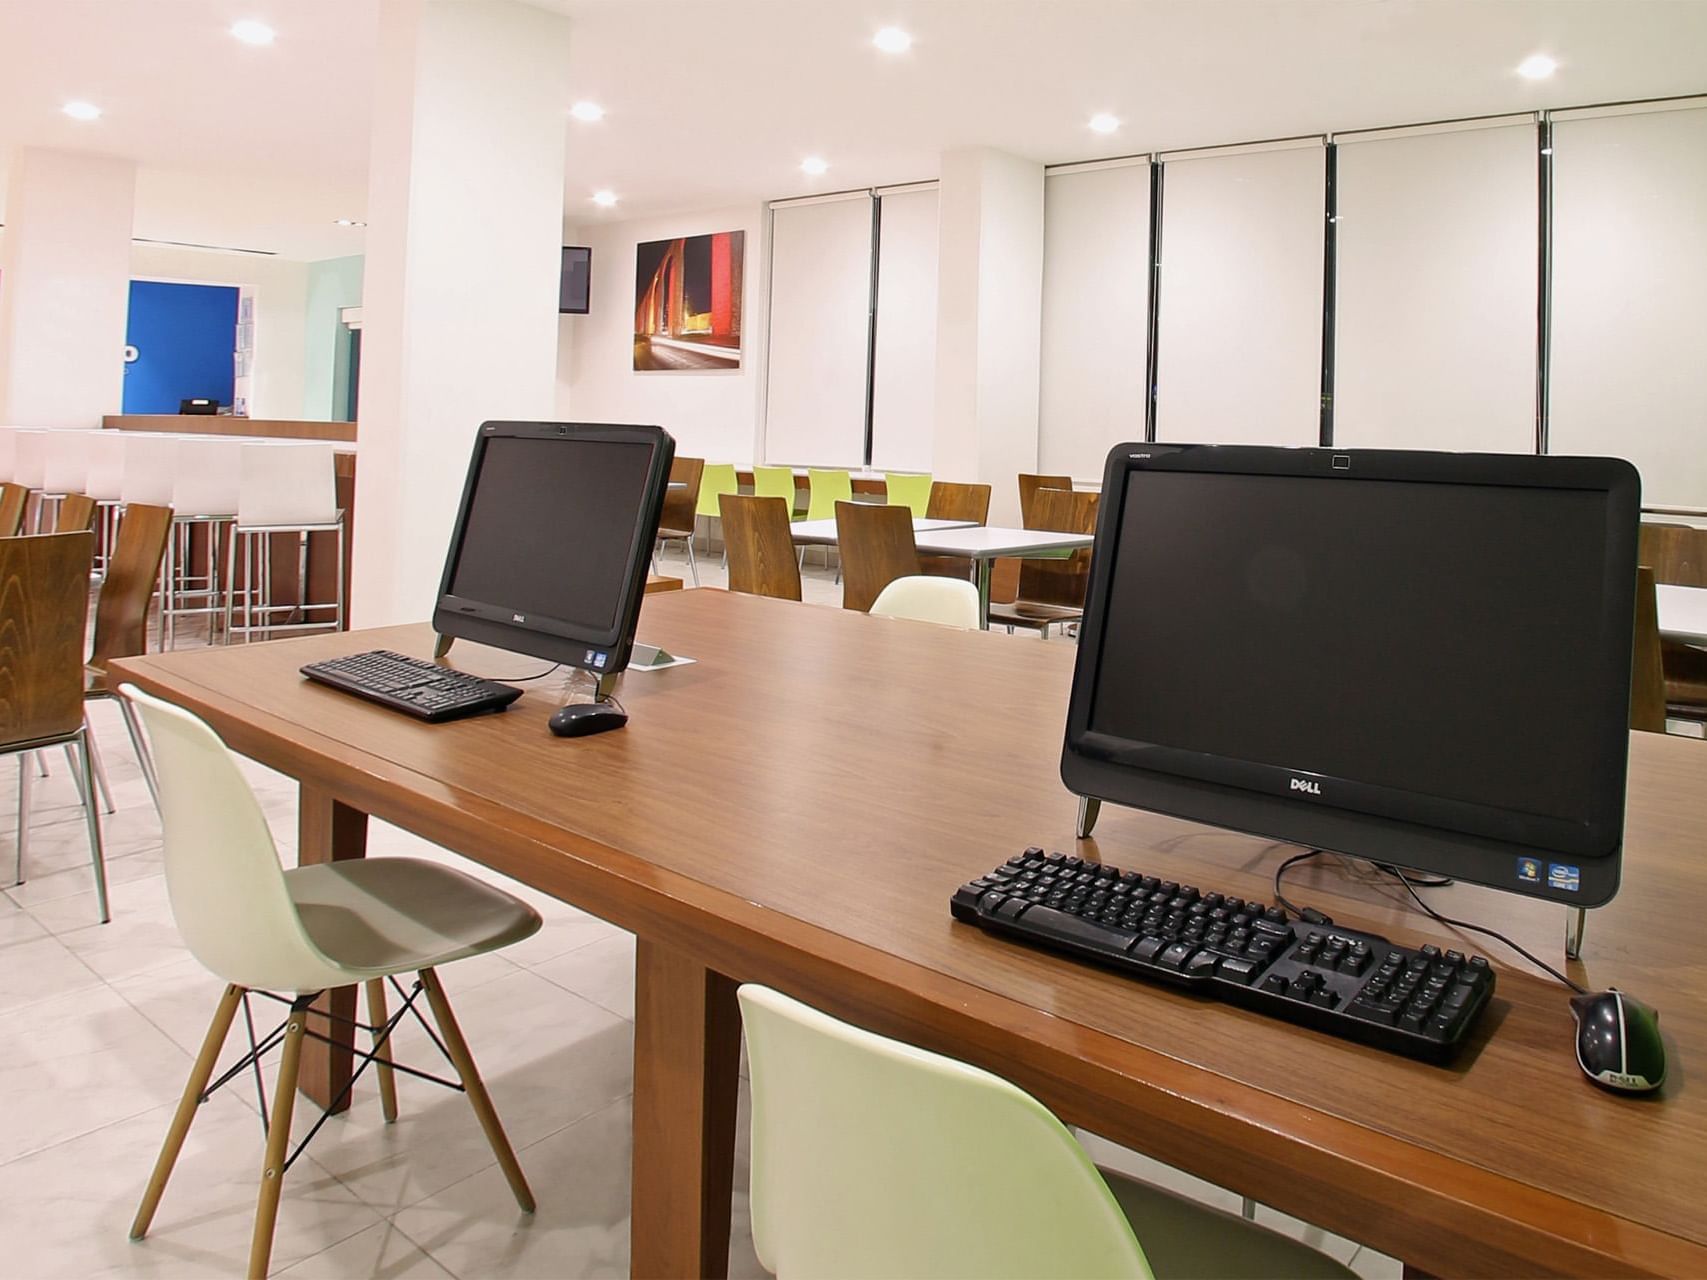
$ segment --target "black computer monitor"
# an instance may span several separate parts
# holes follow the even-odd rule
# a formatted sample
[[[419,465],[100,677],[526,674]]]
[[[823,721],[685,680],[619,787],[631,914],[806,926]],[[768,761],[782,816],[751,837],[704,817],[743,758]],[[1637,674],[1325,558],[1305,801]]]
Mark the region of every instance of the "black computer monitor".
[[[432,621],[441,636],[463,638],[585,669],[604,677],[626,668],[674,452],[674,439],[659,427],[581,423],[487,422],[479,428]]]
[[[585,314],[589,313],[591,248],[583,246],[563,246],[561,252],[559,313],[564,314]]]
[[[1613,459],[1145,444],[1120,445],[1109,455],[1062,760],[1063,781],[1078,794],[1581,906],[1601,905],[1617,891],[1622,844],[1640,481],[1630,464]]]

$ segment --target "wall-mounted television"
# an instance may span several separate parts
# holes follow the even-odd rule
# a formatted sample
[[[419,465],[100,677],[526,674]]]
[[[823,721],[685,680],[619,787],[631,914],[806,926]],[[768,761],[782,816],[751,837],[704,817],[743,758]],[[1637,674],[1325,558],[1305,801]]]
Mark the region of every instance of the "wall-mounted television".
[[[587,314],[589,309],[591,248],[583,246],[563,246],[561,264],[559,314]]]

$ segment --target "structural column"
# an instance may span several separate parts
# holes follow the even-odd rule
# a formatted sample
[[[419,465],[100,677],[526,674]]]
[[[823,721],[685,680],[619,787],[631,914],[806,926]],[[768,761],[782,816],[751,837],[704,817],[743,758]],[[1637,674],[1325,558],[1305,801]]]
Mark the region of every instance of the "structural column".
[[[1018,526],[1019,514],[1015,474],[1037,468],[1044,195],[1042,166],[993,149],[968,147],[943,154],[940,179],[937,353],[933,473],[948,480],[986,482],[992,486],[990,524]]]
[[[477,427],[488,419],[549,419],[555,400],[567,81],[568,21],[516,0],[382,0],[367,213],[357,497],[361,518],[355,541],[352,593],[355,626],[423,620],[430,615]]]
[[[19,148],[12,155],[0,252],[0,424],[35,427],[99,427],[103,415],[121,412],[136,165],[132,161],[37,148]]]

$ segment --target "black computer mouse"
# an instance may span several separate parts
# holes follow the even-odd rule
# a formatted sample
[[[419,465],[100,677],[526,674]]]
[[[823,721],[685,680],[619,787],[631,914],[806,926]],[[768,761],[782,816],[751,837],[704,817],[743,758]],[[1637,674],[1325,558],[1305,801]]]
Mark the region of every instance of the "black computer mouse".
[[[1590,1079],[1607,1088],[1621,1092],[1642,1093],[1659,1089],[1666,1075],[1665,1054],[1656,1010],[1613,988],[1607,991],[1580,994],[1571,999],[1572,1013],[1577,1023],[1576,1052],[1579,1066]]]
[[[561,737],[573,737],[590,735],[620,728],[628,722],[628,715],[608,702],[581,702],[563,706],[551,716],[548,726],[552,734]]]

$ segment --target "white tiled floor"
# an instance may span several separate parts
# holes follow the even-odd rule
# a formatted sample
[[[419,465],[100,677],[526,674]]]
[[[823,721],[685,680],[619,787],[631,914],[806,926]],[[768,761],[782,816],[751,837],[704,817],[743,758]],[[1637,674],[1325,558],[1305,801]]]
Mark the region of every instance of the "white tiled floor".
[[[158,824],[112,703],[96,703],[91,716],[111,775],[118,812],[104,819],[114,921],[98,925],[80,813],[64,756],[51,759],[52,777],[38,780],[27,881],[0,898],[0,1275],[43,1277],[134,1274],[177,1277],[237,1275],[245,1262],[262,1137],[252,1082],[237,1080],[201,1109],[147,1241],[128,1241],[128,1224],[221,986],[185,953],[173,925],[164,885]],[[273,1261],[276,1274],[305,1277],[616,1276],[628,1270],[633,937],[567,905],[505,881],[547,920],[540,934],[500,954],[449,967],[445,981],[540,1205],[532,1218],[519,1214],[463,1097],[400,1076],[400,1120],[384,1126],[371,1080],[363,1079],[349,1111],[327,1123],[287,1178]],[[1086,1135],[1096,1159],[1236,1210],[1237,1197]],[[286,859],[293,860],[295,784],[256,765],[247,768]],[[1264,1220],[1320,1246],[1365,1276],[1398,1276],[1394,1261],[1263,1209]],[[730,1275],[762,1276],[747,1230],[744,1088]],[[370,852],[441,858],[477,874],[488,874],[395,828],[374,824]],[[834,604],[841,594],[814,554],[806,578],[806,598]],[[407,1023],[398,1033],[400,1057],[431,1067],[431,1050],[419,1030]],[[700,580],[721,586],[717,557],[706,555]],[[10,837],[0,837],[0,870],[10,873]],[[684,572],[678,552],[664,561],[665,572]],[[314,1121],[299,1108],[298,1135]]]

